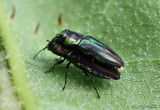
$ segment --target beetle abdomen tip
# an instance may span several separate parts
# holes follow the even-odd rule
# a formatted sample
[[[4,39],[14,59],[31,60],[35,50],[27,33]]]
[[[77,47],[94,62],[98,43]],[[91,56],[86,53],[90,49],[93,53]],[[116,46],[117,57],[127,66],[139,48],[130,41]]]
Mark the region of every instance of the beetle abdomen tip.
[[[119,70],[120,72],[124,70],[124,66],[121,66]]]

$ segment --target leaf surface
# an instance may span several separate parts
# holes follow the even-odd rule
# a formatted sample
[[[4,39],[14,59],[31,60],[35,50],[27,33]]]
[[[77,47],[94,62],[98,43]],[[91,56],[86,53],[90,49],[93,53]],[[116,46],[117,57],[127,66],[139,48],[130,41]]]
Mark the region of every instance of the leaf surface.
[[[144,0],[139,1],[125,0],[121,1],[117,0],[108,1],[110,0],[80,0],[82,1],[68,0],[63,1],[59,0],[28,0],[24,1],[20,0],[1,0],[9,17],[12,12],[12,6],[16,6],[16,13],[13,21],[10,21],[9,24],[12,24],[18,43],[18,47],[22,53],[24,63],[26,67],[25,71],[26,71],[28,80],[38,101],[36,107],[43,110],[60,109],[70,110],[93,109],[97,110],[104,109],[119,109],[123,110],[134,109],[159,109],[160,100],[158,100],[160,97],[160,54],[160,36],[160,13],[159,0],[154,0],[150,1]],[[121,79],[117,81],[113,80],[106,80],[94,78],[94,82],[100,94],[101,98],[99,100],[89,80],[86,76],[82,75],[80,70],[76,68],[72,65],[69,70],[67,86],[65,90],[61,91],[64,83],[66,63],[56,66],[54,70],[49,74],[44,74],[45,71],[49,70],[56,61],[57,56],[48,51],[44,51],[33,61],[34,54],[47,45],[46,40],[51,40],[55,35],[64,29],[69,29],[83,34],[92,36],[106,44],[118,53],[124,61],[125,70],[121,72]],[[63,13],[62,22],[63,26],[58,26],[58,18],[61,12]],[[35,27],[40,20],[40,27],[37,34],[34,34]],[[21,80],[16,78],[13,80]],[[0,30],[4,30],[1,27]]]

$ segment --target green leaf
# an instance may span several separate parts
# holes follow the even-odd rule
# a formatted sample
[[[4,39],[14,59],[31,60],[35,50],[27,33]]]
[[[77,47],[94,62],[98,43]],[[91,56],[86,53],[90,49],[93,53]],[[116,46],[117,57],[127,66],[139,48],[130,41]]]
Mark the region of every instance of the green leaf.
[[[17,100],[15,92],[15,88],[13,88],[12,83],[10,79],[11,79],[11,77],[9,73],[9,69],[8,71],[6,63],[7,56],[4,50],[4,48],[1,43],[0,44],[0,79],[1,77],[0,82],[0,110],[21,110],[21,105],[20,101]],[[0,42],[1,42],[2,42],[1,40],[1,36],[0,38]]]
[[[0,6],[4,4],[5,8],[0,7],[0,28],[5,47],[8,54],[10,50],[16,49],[14,53],[10,56],[9,61],[13,65],[18,63],[21,66],[16,68],[22,71],[16,71],[13,75],[13,81],[16,87],[22,88],[22,92],[18,95],[24,103],[24,108],[27,109],[36,109],[35,108],[44,110],[59,109],[71,110],[80,109],[119,109],[123,110],[134,109],[160,109],[160,100],[158,100],[160,97],[160,55],[159,57],[160,51],[160,19],[160,4],[159,0],[154,0],[150,1],[144,0],[111,0],[113,1],[105,0],[83,0],[79,1],[73,0],[67,0],[63,1],[59,0],[28,0],[24,1],[20,0],[0,0]],[[44,72],[50,69],[58,57],[50,52],[44,51],[33,61],[34,54],[47,45],[46,40],[51,40],[58,33],[66,28],[83,34],[92,36],[106,44],[118,53],[125,62],[125,69],[121,73],[121,79],[117,81],[104,79],[98,79],[94,78],[94,82],[100,94],[101,98],[99,100],[90,82],[86,76],[82,75],[80,70],[76,68],[72,65],[69,70],[67,86],[65,90],[61,91],[64,83],[66,63],[56,66],[54,70],[49,74],[44,74]],[[62,18],[63,26],[58,26],[58,18],[60,13],[64,13]],[[16,9],[14,20],[10,19],[13,4]],[[35,27],[40,20],[40,27],[37,34],[34,34]],[[24,85],[20,84],[21,80],[25,82]],[[14,71],[13,66],[10,66],[11,70]],[[17,74],[22,77],[16,77]],[[16,57],[19,55],[24,57]],[[22,66],[20,62],[24,62]],[[9,15],[6,18],[5,14]],[[28,83],[31,86],[28,88]]]

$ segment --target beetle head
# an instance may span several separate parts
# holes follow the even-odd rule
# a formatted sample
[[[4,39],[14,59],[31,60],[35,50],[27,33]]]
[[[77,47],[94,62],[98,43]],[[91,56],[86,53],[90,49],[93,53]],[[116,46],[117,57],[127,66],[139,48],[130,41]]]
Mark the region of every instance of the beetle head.
[[[55,37],[50,41],[46,40],[49,42],[47,46],[42,49],[37,53],[33,59],[35,59],[40,52],[46,49],[50,50],[51,52],[53,48],[56,44],[58,42],[62,43],[66,38],[67,36],[70,32],[70,30],[66,29],[64,30],[59,34],[55,35],[57,36]]]
[[[45,47],[38,52],[37,53],[34,57],[33,60],[35,59],[40,52],[46,49],[50,50],[51,52],[52,50],[52,48],[56,45],[56,41],[57,41],[56,37],[51,40],[52,41],[46,40],[49,42],[46,47]]]
[[[47,42],[49,42],[47,46],[48,50],[52,51],[52,48],[56,45],[57,39],[56,37],[54,38],[50,41]]]

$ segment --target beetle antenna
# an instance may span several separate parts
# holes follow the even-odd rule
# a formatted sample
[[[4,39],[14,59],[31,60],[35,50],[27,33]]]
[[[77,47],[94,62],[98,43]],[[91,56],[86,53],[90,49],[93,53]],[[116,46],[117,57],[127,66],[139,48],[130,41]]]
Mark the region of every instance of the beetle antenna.
[[[48,44],[46,47],[42,49],[34,56],[33,60],[36,58],[39,53],[47,48],[48,48]]]

